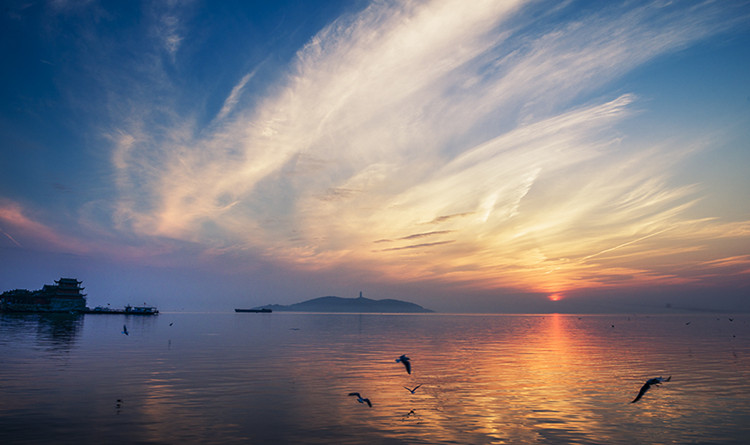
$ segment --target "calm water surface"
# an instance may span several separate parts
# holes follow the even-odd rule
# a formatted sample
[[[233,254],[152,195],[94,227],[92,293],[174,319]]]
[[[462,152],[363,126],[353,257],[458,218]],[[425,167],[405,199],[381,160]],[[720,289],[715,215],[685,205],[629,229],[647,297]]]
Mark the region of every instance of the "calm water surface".
[[[0,443],[338,443],[426,444],[555,443],[750,443],[750,317],[709,315],[629,316],[505,315],[466,315],[248,314],[215,314],[163,313],[157,317],[113,315],[60,316],[0,315]],[[672,375],[672,381],[648,392],[637,404],[629,404],[647,378]],[[404,353],[411,357],[414,371],[410,376],[394,359]],[[353,390],[372,400],[372,409],[346,395]],[[422,385],[413,395],[403,388]],[[123,323],[131,335],[121,334]]]

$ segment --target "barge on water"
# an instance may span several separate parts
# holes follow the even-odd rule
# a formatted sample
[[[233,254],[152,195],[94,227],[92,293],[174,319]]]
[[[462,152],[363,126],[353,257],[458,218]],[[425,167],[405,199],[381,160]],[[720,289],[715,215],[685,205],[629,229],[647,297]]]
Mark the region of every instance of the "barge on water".
[[[267,308],[255,309],[241,309],[237,308],[236,307],[235,312],[239,312],[258,313],[271,313],[272,311],[273,310]]]
[[[156,307],[148,306],[132,306],[128,305],[123,309],[115,309],[101,306],[86,310],[86,314],[114,314],[137,315],[158,315],[159,311]]]

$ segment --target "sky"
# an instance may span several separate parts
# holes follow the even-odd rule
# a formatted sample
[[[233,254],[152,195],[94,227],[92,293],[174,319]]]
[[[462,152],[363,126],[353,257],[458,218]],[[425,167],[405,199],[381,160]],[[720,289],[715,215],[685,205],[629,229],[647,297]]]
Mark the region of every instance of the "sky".
[[[90,306],[149,303],[168,311],[223,311],[271,303],[287,304],[327,295],[403,299],[441,312],[644,312],[686,310],[749,311],[750,302],[750,2],[740,1],[363,1],[130,1],[3,1],[0,32],[0,289],[37,289],[63,276],[82,279]]]

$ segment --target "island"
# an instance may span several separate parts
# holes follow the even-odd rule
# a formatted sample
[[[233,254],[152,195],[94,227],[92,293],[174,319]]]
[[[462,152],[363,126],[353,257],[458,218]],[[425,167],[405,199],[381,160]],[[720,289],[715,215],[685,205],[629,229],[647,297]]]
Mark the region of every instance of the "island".
[[[270,304],[254,308],[256,310],[263,310],[285,312],[338,312],[361,313],[428,313],[435,312],[417,304],[400,300],[390,299],[375,300],[363,297],[361,291],[358,298],[345,298],[333,296],[329,296],[321,297],[289,305]]]

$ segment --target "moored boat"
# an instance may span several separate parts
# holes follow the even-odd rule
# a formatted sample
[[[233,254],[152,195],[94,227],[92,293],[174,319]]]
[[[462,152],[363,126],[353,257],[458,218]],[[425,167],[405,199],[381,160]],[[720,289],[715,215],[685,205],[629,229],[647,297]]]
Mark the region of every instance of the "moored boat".
[[[146,306],[133,306],[129,305],[122,309],[114,309],[112,308],[99,306],[92,309],[88,309],[85,313],[92,314],[114,314],[137,315],[158,315],[159,311],[156,307]]]
[[[240,312],[259,313],[271,313],[272,311],[273,310],[267,308],[255,309],[241,309],[237,308],[236,307],[235,312]]]

